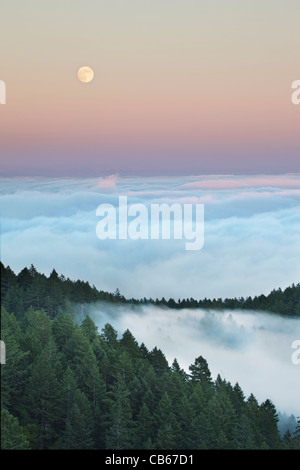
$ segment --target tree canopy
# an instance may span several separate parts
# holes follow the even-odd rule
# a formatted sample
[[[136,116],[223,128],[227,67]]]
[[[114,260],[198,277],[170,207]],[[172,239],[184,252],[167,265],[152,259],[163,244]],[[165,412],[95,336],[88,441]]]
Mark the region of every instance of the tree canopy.
[[[267,311],[277,314],[294,317],[300,316],[300,284],[293,284],[284,290],[280,288],[271,292],[267,296],[263,294],[252,297],[243,298],[207,299],[167,299],[163,297],[159,299],[126,299],[120,292],[118,288],[113,293],[100,290],[86,282],[78,280],[75,281],[58,274],[54,268],[48,277],[38,272],[34,266],[26,267],[16,275],[9,266],[5,267],[0,261],[1,273],[1,304],[9,311],[13,311],[17,318],[21,318],[30,305],[38,310],[43,309],[51,318],[55,318],[61,311],[68,312],[74,310],[84,318],[88,313],[88,305],[97,301],[103,301],[112,304],[149,304],[158,305],[176,310],[184,308],[221,309],[245,309]]]
[[[247,399],[238,383],[232,384],[219,375],[213,380],[207,361],[201,354],[201,347],[188,371],[183,371],[176,357],[170,366],[163,352],[156,346],[150,351],[144,343],[139,344],[131,331],[117,332],[111,322],[98,327],[89,316],[85,315],[80,323],[76,322],[71,302],[93,302],[102,294],[87,283],[67,280],[53,271],[49,277],[39,274],[33,266],[17,275],[1,264],[1,270],[4,274],[2,295],[4,300],[1,310],[1,339],[5,342],[7,351],[6,364],[1,366],[1,449],[218,449],[300,449],[299,419],[293,430],[290,426],[285,433],[279,432],[277,411],[269,398],[260,405],[252,393]],[[107,302],[125,302],[119,291],[118,298],[108,293]],[[289,295],[293,304],[299,287],[294,286],[284,295]]]

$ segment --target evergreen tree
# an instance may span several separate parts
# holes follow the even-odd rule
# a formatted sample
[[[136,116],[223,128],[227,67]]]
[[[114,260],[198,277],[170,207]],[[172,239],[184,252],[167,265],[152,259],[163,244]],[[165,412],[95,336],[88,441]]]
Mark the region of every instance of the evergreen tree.
[[[138,343],[130,331],[127,329],[120,340],[120,344],[123,349],[127,351],[131,358],[140,358],[142,357],[142,353],[139,347]]]
[[[64,434],[63,448],[68,449],[93,449],[94,443],[93,439],[94,423],[92,411],[90,404],[86,396],[78,389],[76,389],[74,395],[74,400],[66,421],[66,426]]]
[[[140,350],[142,354],[142,357],[145,359],[150,359],[150,353],[149,351],[143,342],[142,342],[140,346],[139,347]]]
[[[24,431],[17,418],[10,414],[8,410],[4,408],[1,408],[1,450],[24,450],[29,448],[29,443],[25,435]]]
[[[135,443],[134,447],[137,449],[149,449],[149,443],[150,445],[149,438],[152,443],[153,433],[153,418],[146,403],[143,403],[141,407],[137,417],[137,421],[135,433]]]
[[[194,383],[191,383],[192,387],[191,394],[189,400],[192,406],[194,416],[191,423],[191,426],[194,431],[194,443],[195,449],[203,449],[208,448],[210,436],[214,431],[211,427],[209,419],[209,413],[208,402],[207,398],[204,393],[203,389],[203,385],[198,381]]]
[[[30,351],[30,361],[33,362],[37,356],[41,354],[46,345],[49,341],[52,335],[51,322],[47,314],[43,311],[37,311],[32,307],[30,307],[27,312],[24,320],[25,326],[25,332],[23,344],[23,348]]]
[[[195,382],[205,383],[212,384],[211,372],[210,372],[207,361],[202,356],[198,356],[200,357],[196,358],[194,364],[190,365],[189,368],[191,372],[190,376],[192,381]]]
[[[92,343],[96,341],[98,333],[98,329],[94,322],[90,317],[88,314],[83,321],[82,320],[81,327],[82,329],[85,333],[90,342]]]
[[[114,377],[118,377],[118,374],[122,375],[122,376],[127,387],[130,388],[130,384],[131,384],[134,378],[135,374],[135,372],[133,364],[131,357],[126,350],[123,350],[119,355],[113,368],[112,369],[112,373]]]
[[[32,274],[26,266],[25,268],[21,270],[17,277],[17,282],[19,286],[23,288],[25,292],[29,289],[33,280]]]
[[[27,308],[31,306],[37,310],[41,310],[45,306],[44,301],[46,290],[46,277],[38,273],[35,267],[32,264],[29,270],[28,270],[31,277],[31,281],[26,290],[24,298],[24,303]]]
[[[242,449],[249,450],[255,448],[255,442],[253,432],[251,427],[251,423],[245,411],[238,419],[235,428],[235,439],[233,449]]]
[[[213,395],[213,383],[210,371],[206,359],[201,356],[197,357],[193,364],[188,367],[191,373],[190,376],[192,383],[201,382],[203,391],[209,400]]]
[[[64,373],[61,384],[62,398],[61,402],[62,406],[62,417],[63,415],[65,420],[69,417],[70,411],[74,403],[75,397],[75,393],[77,389],[77,383],[75,375],[69,365]]]
[[[179,429],[176,438],[176,448],[183,449],[195,449],[195,437],[196,429],[193,422],[194,416],[194,412],[193,407],[190,401],[185,394],[183,394],[178,407],[178,411],[176,414],[176,418],[178,421]]]
[[[278,429],[277,425],[278,417],[276,409],[273,403],[268,399],[263,403],[261,404],[260,409],[261,410],[260,417],[260,428],[267,446],[271,449],[276,449],[280,448],[280,438]]]
[[[18,320],[23,319],[25,312],[24,292],[22,288],[17,285],[12,286],[14,287],[8,287],[5,296],[1,295],[3,297],[3,301],[1,301],[2,306],[6,308],[8,312],[13,313]],[[2,289],[2,283],[1,285],[1,291]]]
[[[74,373],[79,387],[88,397],[94,396],[94,392],[93,387],[97,387],[96,382],[101,380],[97,364],[97,361],[90,342],[81,327],[76,326],[65,346],[63,350],[64,356]]]
[[[220,405],[222,412],[222,430],[224,431],[226,438],[228,442],[226,447],[230,449],[237,448],[239,443],[241,439],[240,432],[241,432],[240,425],[242,415],[235,409],[230,398],[232,391],[232,387],[223,380],[219,385],[216,392],[215,396],[216,396]],[[248,419],[245,417],[244,422]]]
[[[155,414],[156,420],[156,425],[157,431],[155,443],[156,443],[156,448],[161,449],[172,449],[176,448],[176,437],[177,425],[175,417],[173,413],[173,409],[172,402],[166,391],[158,404],[157,411]]]
[[[165,372],[169,370],[169,366],[165,356],[161,350],[156,347],[154,347],[154,348],[151,352],[149,358],[149,360],[155,371],[158,375],[162,375]]]
[[[117,332],[109,323],[107,323],[102,330],[102,334],[101,335],[107,345],[112,349],[118,349],[118,345]]]
[[[57,436],[56,433],[60,423],[60,419],[59,412],[61,408],[61,397],[59,391],[60,388],[53,369],[47,352],[42,352],[40,356],[37,358],[32,367],[31,376],[25,392],[25,397],[28,404],[27,408],[28,422],[36,425],[37,435],[33,444],[35,448],[44,449],[52,445]]]
[[[245,410],[246,406],[245,405],[245,397],[243,392],[239,384],[237,383],[236,383],[232,390],[231,395],[231,400],[236,411],[237,415],[241,416],[241,415]]]
[[[187,381],[188,379],[188,374],[183,370],[185,369],[181,369],[178,362],[176,358],[175,358],[173,362],[171,367],[171,371],[175,373],[180,375],[184,381]]]
[[[23,350],[21,342],[22,340],[22,331],[13,313],[10,316],[3,306],[1,309],[1,338],[4,342],[6,347],[6,356],[5,365],[1,366],[1,405],[9,410],[14,410],[14,414],[18,417],[21,410],[24,405],[23,400],[24,391],[29,375],[29,365],[28,352]]]
[[[111,324],[107,323],[102,330],[100,337],[102,341],[103,349],[102,358],[100,364],[102,374],[105,384],[107,390],[112,383],[114,379],[112,365],[116,363],[119,351],[119,342],[117,336],[118,335],[117,331],[113,328]]]
[[[259,448],[263,440],[263,436],[261,432],[260,425],[260,413],[261,413],[259,405],[256,399],[253,394],[250,394],[250,395],[246,403],[246,412],[251,426],[254,444],[254,448]]]
[[[72,318],[70,314],[66,314],[61,311],[55,318],[52,323],[52,330],[54,338],[58,347],[61,352],[68,340],[71,336],[74,330],[74,323]]]
[[[133,447],[134,439],[132,417],[132,412],[129,397],[129,392],[125,384],[125,382],[121,374],[118,374],[115,384],[114,384],[110,393],[110,424],[106,436],[106,447],[109,449],[129,449]]]
[[[222,407],[221,401],[217,395],[214,395],[209,402],[209,419],[210,427],[213,431],[208,434],[208,447],[215,449],[226,449],[230,448],[229,442],[229,438],[224,430],[226,423],[226,413]]]
[[[300,450],[300,419],[298,416],[296,429],[295,431],[290,442],[290,447],[291,449]]]
[[[2,306],[3,306],[2,302],[6,295],[8,290],[10,289],[14,289],[16,287],[17,283],[17,277],[10,267],[8,265],[6,268],[0,260],[1,285],[1,302]]]

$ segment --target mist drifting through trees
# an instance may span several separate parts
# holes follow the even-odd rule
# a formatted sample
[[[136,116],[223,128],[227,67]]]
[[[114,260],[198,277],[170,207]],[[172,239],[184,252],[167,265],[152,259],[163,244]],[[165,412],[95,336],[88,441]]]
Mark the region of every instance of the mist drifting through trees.
[[[118,290],[114,293],[101,292],[82,281],[71,281],[53,271],[48,278],[33,267],[23,269],[17,276],[10,268],[1,265],[1,338],[6,342],[7,362],[1,368],[2,381],[1,392],[1,448],[64,449],[280,449],[299,448],[299,422],[296,428],[296,417],[285,415],[278,427],[278,421],[281,414],[270,396],[259,397],[266,392],[262,366],[277,368],[278,381],[271,385],[276,388],[294,386],[295,398],[299,389],[299,370],[290,361],[290,338],[299,332],[299,285],[273,292],[268,296],[244,299],[182,300],[125,299]],[[252,376],[258,395],[240,385],[246,376]],[[240,361],[235,371],[239,377],[230,376],[234,367],[232,360]],[[252,371],[249,353],[253,354]],[[293,372],[295,379],[293,383],[289,381]],[[286,310],[280,312],[282,304]]]

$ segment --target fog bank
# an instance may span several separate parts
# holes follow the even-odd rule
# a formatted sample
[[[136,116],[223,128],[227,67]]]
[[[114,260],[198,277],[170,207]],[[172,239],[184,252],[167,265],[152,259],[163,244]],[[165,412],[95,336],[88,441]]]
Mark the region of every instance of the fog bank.
[[[147,348],[151,350],[156,346],[162,350],[171,366],[175,357],[181,367],[188,371],[188,367],[201,354],[208,362],[214,380],[218,373],[233,385],[238,381],[247,398],[252,392],[260,403],[269,397],[277,409],[288,414],[300,415],[300,365],[293,364],[292,359],[293,350],[291,346],[295,339],[300,339],[300,320],[288,318],[264,312],[237,310],[212,311],[214,310],[190,309],[175,310],[153,306],[120,306],[98,303],[89,307],[89,314],[96,324],[100,333],[106,322],[114,326],[120,338],[125,330],[129,329],[139,343],[144,342]]]

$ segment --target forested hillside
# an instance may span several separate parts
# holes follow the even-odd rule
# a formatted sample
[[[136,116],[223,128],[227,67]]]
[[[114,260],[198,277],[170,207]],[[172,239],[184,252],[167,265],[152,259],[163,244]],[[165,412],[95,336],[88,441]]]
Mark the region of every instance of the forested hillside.
[[[1,303],[9,311],[13,311],[17,318],[21,318],[29,306],[39,309],[44,309],[52,319],[60,310],[69,311],[72,304],[80,305],[81,312],[88,313],[88,309],[84,312],[85,305],[98,301],[107,301],[111,303],[147,304],[164,305],[171,309],[189,308],[222,309],[240,309],[263,310],[288,316],[300,316],[300,284],[292,285],[284,290],[278,289],[273,291],[268,295],[259,295],[254,297],[226,299],[208,299],[196,300],[192,298],[188,299],[140,299],[127,299],[117,290],[111,293],[100,290],[86,282],[79,280],[74,281],[59,274],[53,269],[49,277],[39,273],[33,265],[29,268],[25,267],[17,275],[9,268],[0,263],[1,267]]]
[[[1,365],[1,449],[288,449],[300,448],[300,424],[295,434],[279,435],[277,411],[269,399],[260,404],[253,395],[246,397],[238,383],[232,384],[219,376],[213,381],[206,359],[201,355],[201,344],[195,354],[195,362],[190,365],[188,373],[182,370],[176,358],[170,365],[161,349],[148,350],[145,344],[139,344],[128,329],[120,334],[107,322],[100,331],[88,315],[80,324],[75,322],[71,302],[90,302],[101,299],[116,302],[126,301],[119,293],[112,294],[102,293],[80,281],[73,282],[60,276],[54,270],[49,278],[37,273],[34,267],[22,271],[18,275],[1,265],[2,279],[1,338],[6,344],[6,364]],[[292,298],[299,289],[299,285],[287,291]]]

